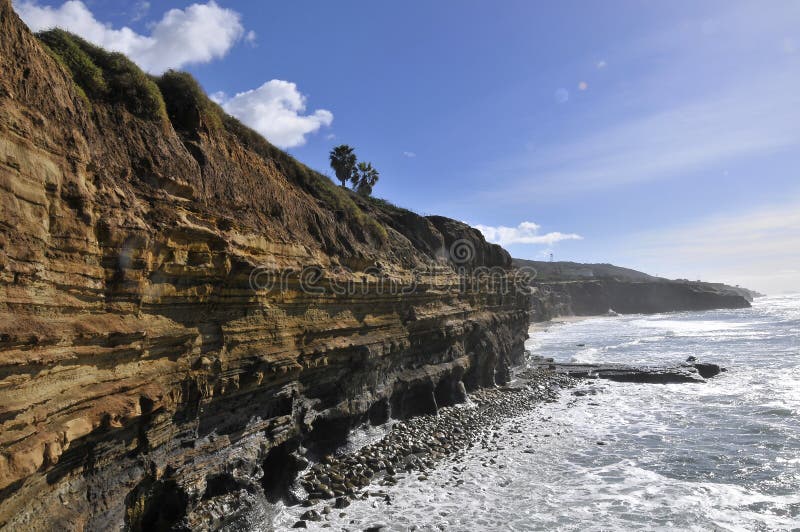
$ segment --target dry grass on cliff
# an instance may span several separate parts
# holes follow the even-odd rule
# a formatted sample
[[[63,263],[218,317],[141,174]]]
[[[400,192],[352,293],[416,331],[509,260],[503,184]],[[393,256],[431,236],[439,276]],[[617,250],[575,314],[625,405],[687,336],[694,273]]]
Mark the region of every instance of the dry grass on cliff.
[[[38,33],[37,36],[57,61],[69,71],[76,84],[89,101],[99,101],[122,104],[133,114],[143,119],[167,121],[166,107],[159,88],[136,64],[121,53],[109,52],[73,34],[57,28]]]
[[[198,128],[198,118],[208,128],[214,130],[222,130],[222,117],[225,113],[220,107],[208,97],[200,85],[192,75],[186,72],[169,70],[160,76],[153,78],[159,89],[164,100],[169,118],[176,130],[190,131]]]
[[[419,216],[419,214],[400,206],[396,205],[385,199],[371,196],[360,196],[359,199],[363,199],[369,204],[381,210],[391,214],[409,214]]]
[[[235,136],[243,145],[262,156],[273,160],[285,176],[325,203],[331,210],[356,222],[383,242],[387,237],[386,229],[376,220],[363,211],[356,203],[349,191],[338,186],[325,176],[317,172],[298,161],[288,154],[272,145],[258,133],[249,128],[233,117],[226,114],[223,118],[223,124],[226,130]]]
[[[360,208],[349,191],[338,186],[325,176],[301,163],[269,142],[265,138],[230,115],[208,97],[200,85],[189,73],[170,70],[161,76],[148,76],[123,54],[109,52],[61,29],[53,29],[36,34],[47,50],[71,75],[79,92],[88,102],[104,102],[123,105],[133,114],[142,118],[170,122],[177,131],[194,131],[202,126],[213,132],[223,131],[232,136],[244,147],[273,162],[286,177],[319,200],[339,218],[352,221],[365,233],[383,243],[388,238],[386,230],[381,223]]]
[[[208,130],[217,131],[223,130],[234,137],[244,147],[273,162],[288,179],[301,187],[323,203],[338,215],[354,221],[361,227],[383,242],[387,237],[386,229],[376,220],[359,208],[350,192],[336,185],[328,178],[303,164],[270,143],[261,135],[226,113],[220,106],[209,98],[200,85],[189,73],[170,70],[155,80],[165,100],[169,118],[177,130],[189,131],[198,128],[201,122]]]

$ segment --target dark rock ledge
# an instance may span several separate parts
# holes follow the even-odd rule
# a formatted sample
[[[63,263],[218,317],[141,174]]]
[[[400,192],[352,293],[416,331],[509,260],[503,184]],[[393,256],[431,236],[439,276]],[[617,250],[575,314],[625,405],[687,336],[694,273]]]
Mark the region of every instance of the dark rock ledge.
[[[339,514],[353,502],[373,498],[391,505],[391,499],[385,488],[395,484],[404,477],[412,476],[421,481],[427,480],[427,473],[446,459],[457,464],[467,451],[474,447],[484,449],[498,448],[501,438],[500,425],[503,421],[529,412],[538,404],[556,401],[562,389],[577,385],[577,380],[545,368],[519,369],[510,385],[477,389],[469,394],[468,405],[454,405],[441,408],[435,413],[420,415],[393,424],[384,437],[351,452],[333,452],[320,456],[311,448],[297,447],[285,460],[302,462],[302,471],[296,470],[286,484],[279,498],[292,505],[300,503],[305,510],[297,512],[300,518],[294,527],[305,528],[309,521],[316,521],[332,513]],[[213,528],[244,529],[253,517],[248,508],[255,502],[245,497],[210,498],[198,506],[192,514],[188,523],[192,529],[202,528],[206,523],[214,523]]]
[[[671,367],[655,366],[638,366],[619,364],[558,363],[548,358],[539,358],[532,361],[535,367],[546,368],[557,373],[575,378],[588,378],[605,379],[620,382],[667,384],[680,383],[704,383],[708,379],[726,370],[715,364],[695,362],[691,356],[690,360],[685,363]]]
[[[428,471],[439,466],[441,461],[448,460],[457,466],[464,454],[473,447],[488,449],[502,441],[498,423],[522,415],[544,402],[554,402],[563,388],[572,388],[582,379],[604,379],[622,382],[647,383],[702,383],[724,370],[715,364],[699,363],[691,358],[685,363],[672,367],[649,367],[618,364],[584,364],[556,363],[550,358],[536,357],[528,360],[528,368],[516,371],[510,385],[477,390],[469,395],[469,400],[476,408],[444,407],[435,414],[419,416],[395,423],[384,437],[355,451],[323,456],[299,473],[289,489],[290,497],[310,510],[304,512],[294,527],[305,528],[308,521],[327,520],[326,514],[347,515],[343,510],[356,500],[375,498],[391,505],[391,497],[385,489],[407,476],[417,477],[421,481],[426,481]],[[209,514],[221,513],[213,504],[204,509]],[[578,390],[571,395],[581,396],[598,392]]]

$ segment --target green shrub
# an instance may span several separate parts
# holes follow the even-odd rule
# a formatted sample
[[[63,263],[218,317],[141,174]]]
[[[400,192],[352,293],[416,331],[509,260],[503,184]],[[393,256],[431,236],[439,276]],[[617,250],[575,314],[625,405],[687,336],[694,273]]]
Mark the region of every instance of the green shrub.
[[[222,117],[224,112],[215,102],[211,101],[199,84],[192,75],[186,72],[169,70],[161,76],[154,79],[164,99],[169,117],[176,129],[190,130],[197,127],[195,113],[199,112],[202,119],[206,126],[213,130],[218,130],[222,128]]]
[[[371,196],[367,196],[363,198],[368,202],[372,204],[376,207],[382,210],[390,213],[405,214],[417,214],[408,209],[398,206],[384,199]]]
[[[153,120],[167,120],[166,108],[158,87],[138,66],[121,53],[109,52],[61,29],[51,29],[37,34],[38,38],[58,57],[71,73],[74,81],[84,92],[90,100],[122,104],[133,114],[142,118]]]
[[[71,74],[71,70],[61,55],[56,54],[49,46],[43,46],[45,52],[54,60],[63,67],[65,71]],[[89,110],[91,111],[92,107],[91,101],[83,88],[78,84],[73,81],[72,85]]]
[[[89,53],[96,64],[102,69],[108,85],[110,100],[124,105],[134,115],[150,119],[167,119],[165,103],[158,87],[139,67],[124,55],[120,53],[110,53],[98,47],[85,43],[90,49]]]
[[[82,88],[87,96],[95,99],[105,96],[109,90],[101,69],[93,62],[91,58],[76,41],[76,37],[61,29],[53,29],[40,33],[36,35],[44,43],[54,56],[60,58],[61,64],[67,67],[77,85]]]

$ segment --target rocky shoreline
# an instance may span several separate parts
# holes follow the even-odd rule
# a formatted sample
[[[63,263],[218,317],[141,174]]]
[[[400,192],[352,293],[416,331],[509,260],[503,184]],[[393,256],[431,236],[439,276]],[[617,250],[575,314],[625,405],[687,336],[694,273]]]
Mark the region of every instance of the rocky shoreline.
[[[456,465],[467,451],[475,447],[486,449],[502,449],[497,424],[529,411],[538,404],[555,401],[563,388],[573,386],[578,380],[545,368],[519,370],[508,385],[491,388],[482,388],[472,392],[464,403],[440,408],[437,413],[418,416],[391,424],[383,437],[352,452],[315,456],[315,450],[298,446],[287,459],[303,468],[293,482],[287,484],[282,497],[298,516],[295,527],[306,528],[312,522],[323,521],[322,526],[335,517],[346,518],[346,508],[355,501],[373,499],[391,505],[391,499],[384,489],[407,477],[414,477],[421,481],[427,480],[426,473],[446,460]],[[251,496],[241,492],[241,497],[233,499],[229,497],[211,501],[193,513],[193,519],[187,525],[192,529],[212,530],[229,527],[235,529],[244,526],[255,502]]]
[[[508,369],[520,361],[530,317],[529,290],[514,283],[476,284],[470,272],[488,270],[513,277],[510,254],[466,224],[436,216],[425,217],[342,189],[215,108],[190,77],[160,79],[160,86],[129,62],[125,72],[163,108],[159,116],[141,115],[121,101],[88,95],[48,45],[33,35],[15,13],[9,0],[0,0],[0,237],[0,503],[0,528],[27,530],[158,530],[191,526],[217,507],[226,519],[242,493],[278,493],[303,462],[291,456],[302,444],[320,453],[366,419],[377,426],[389,418],[406,419],[463,400],[463,392],[507,382]],[[104,51],[73,43],[89,65],[109,59]]]
[[[317,464],[300,482],[309,492],[309,501],[353,494],[356,487],[366,487],[377,478],[380,485],[395,484],[398,471],[421,472],[419,479],[424,480],[424,471],[434,466],[435,461],[457,454],[478,444],[487,446],[486,429],[499,420],[512,417],[528,410],[537,403],[556,399],[560,387],[569,384],[569,379],[560,375],[538,370],[530,370],[519,376],[517,385],[479,390],[470,397],[471,408],[459,406],[447,407],[435,415],[423,416],[395,424],[388,435],[377,443],[368,445],[357,452],[341,458],[326,456],[324,464]]]
[[[151,80],[134,64],[63,35],[63,43],[101,76],[136,82],[134,92],[152,96],[151,113],[131,99],[111,99],[87,90],[54,49],[31,33],[6,0],[0,2],[0,256],[0,528],[18,530],[112,530],[221,529],[258,500],[280,500],[311,461],[323,464],[293,501],[361,496],[366,483],[391,482],[384,471],[448,455],[475,439],[454,430],[492,425],[492,415],[528,408],[539,391],[506,389],[511,368],[521,363],[530,322],[536,319],[529,274],[520,276],[507,252],[464,223],[437,216],[424,216],[344,190],[216,108],[189,74]],[[390,419],[403,421],[372,454],[324,461],[355,426],[384,426]],[[467,391],[480,406],[424,417],[465,401]],[[544,309],[556,314],[556,297],[543,300]],[[566,379],[553,373],[541,385]]]
[[[711,376],[708,367],[716,368],[715,376],[722,369],[715,365],[689,362],[673,367],[640,367],[617,365],[556,364],[551,360],[536,357],[529,360],[524,368],[520,367],[508,385],[477,390],[469,395],[466,403],[441,408],[438,413],[419,416],[392,424],[384,436],[355,450],[315,457],[313,451],[300,447],[295,452],[293,458],[306,466],[285,493],[289,513],[296,516],[293,527],[307,528],[313,525],[328,529],[336,519],[347,523],[347,509],[352,503],[392,504],[392,498],[386,489],[405,479],[428,481],[428,472],[446,464],[458,473],[459,463],[467,452],[474,448],[491,451],[503,451],[501,424],[529,412],[541,403],[556,402],[563,389],[571,389],[584,380],[606,379],[621,382],[660,383],[701,383]],[[576,398],[598,392],[591,384],[589,390],[578,389],[572,393]],[[463,482],[453,478],[454,486]],[[213,512],[221,517],[222,511]]]

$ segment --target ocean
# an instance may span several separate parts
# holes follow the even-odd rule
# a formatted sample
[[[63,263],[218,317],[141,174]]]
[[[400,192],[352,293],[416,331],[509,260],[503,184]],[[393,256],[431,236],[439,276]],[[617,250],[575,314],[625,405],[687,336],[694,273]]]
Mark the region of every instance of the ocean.
[[[501,442],[498,450],[471,449],[457,462],[444,461],[421,481],[411,474],[395,486],[383,488],[390,496],[390,505],[382,500],[355,501],[340,518],[336,509],[328,521],[307,523],[310,529],[360,530],[380,524],[391,530],[800,530],[800,295],[758,298],[750,309],[594,318],[552,326],[545,332],[536,332],[526,344],[532,354],[573,362],[608,362],[674,365],[691,356],[726,367],[728,371],[703,384],[643,384],[588,381],[563,391],[558,402],[542,404],[527,414],[490,428]],[[296,510],[282,509],[269,526],[281,527],[294,522]]]

